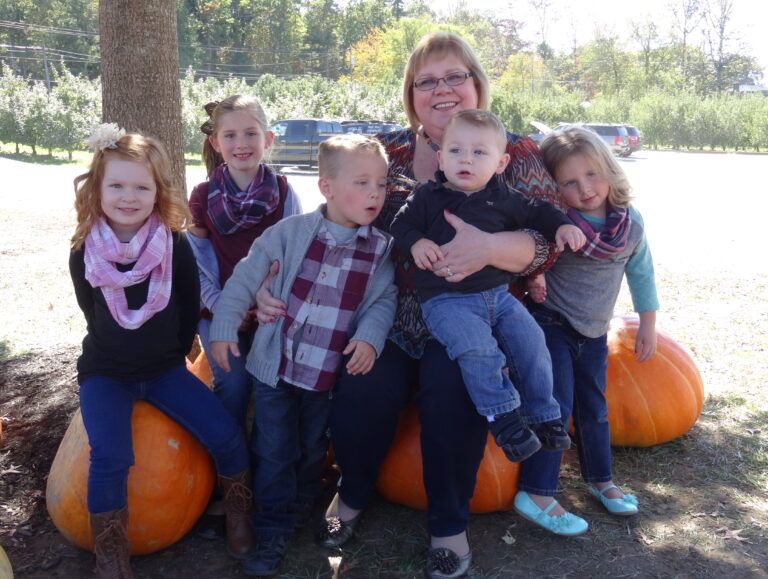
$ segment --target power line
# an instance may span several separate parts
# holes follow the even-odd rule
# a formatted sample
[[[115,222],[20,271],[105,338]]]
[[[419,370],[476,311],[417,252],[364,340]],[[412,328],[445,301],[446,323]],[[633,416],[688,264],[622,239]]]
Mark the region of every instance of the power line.
[[[0,27],[37,32],[42,32],[73,36],[97,37],[98,33],[93,32],[67,28],[46,26],[14,21],[0,20]]]

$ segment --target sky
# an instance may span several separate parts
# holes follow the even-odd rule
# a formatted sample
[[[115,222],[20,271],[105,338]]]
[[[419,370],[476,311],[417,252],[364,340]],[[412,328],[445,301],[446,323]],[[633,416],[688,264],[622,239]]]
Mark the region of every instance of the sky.
[[[605,31],[611,30],[626,38],[626,49],[638,49],[631,41],[629,21],[642,21],[650,17],[656,23],[663,37],[668,35],[673,19],[670,4],[673,0],[551,0],[551,6],[547,12],[546,42],[558,52],[567,51],[574,43],[583,44],[592,40],[596,26]],[[737,52],[754,56],[763,67],[765,75],[762,83],[768,84],[768,0],[733,0],[732,27],[735,48],[742,47]],[[428,4],[439,13],[449,13],[462,4],[476,10],[489,10],[496,14],[509,16],[524,23],[523,38],[535,44],[540,41],[539,20],[529,0],[465,0],[433,0]]]

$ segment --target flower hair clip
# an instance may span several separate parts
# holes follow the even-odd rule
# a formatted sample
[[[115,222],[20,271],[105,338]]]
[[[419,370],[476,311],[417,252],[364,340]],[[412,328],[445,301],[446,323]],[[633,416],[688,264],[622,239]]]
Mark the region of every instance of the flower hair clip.
[[[125,130],[121,128],[115,123],[103,123],[92,128],[91,134],[88,139],[87,144],[90,149],[94,151],[103,151],[106,149],[116,149],[118,141],[126,134]]]

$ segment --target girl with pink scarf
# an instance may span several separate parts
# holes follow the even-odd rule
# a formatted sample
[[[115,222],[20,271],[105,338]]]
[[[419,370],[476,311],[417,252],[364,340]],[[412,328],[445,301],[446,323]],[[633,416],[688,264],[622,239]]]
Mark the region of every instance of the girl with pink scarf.
[[[115,125],[101,125],[89,141],[95,152],[89,171],[75,179],[77,221],[70,258],[70,270],[77,300],[86,318],[87,331],[77,365],[81,411],[91,447],[91,458],[88,483],[88,506],[95,543],[98,577],[132,577],[126,528],[128,517],[126,481],[133,462],[131,418],[134,401],[148,401],[190,431],[210,452],[217,467],[227,515],[228,551],[235,557],[243,557],[250,549],[252,540],[249,519],[251,496],[248,486],[248,453],[241,430],[213,393],[185,368],[185,355],[190,350],[198,321],[200,293],[197,265],[183,230],[188,214],[183,197],[174,182],[167,153],[158,141],[138,134],[127,134]]]

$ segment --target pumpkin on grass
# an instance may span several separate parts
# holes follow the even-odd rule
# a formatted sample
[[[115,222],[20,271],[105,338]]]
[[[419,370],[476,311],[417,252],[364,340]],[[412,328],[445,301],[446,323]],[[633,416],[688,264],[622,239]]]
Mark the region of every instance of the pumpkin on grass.
[[[704,393],[703,383],[698,370],[690,355],[665,332],[657,330],[657,350],[654,356],[642,363],[637,362],[634,352],[635,340],[640,322],[636,317],[613,318],[608,336],[608,361],[606,395],[612,445],[646,447],[667,442],[679,437],[688,431],[700,416],[703,407]]]
[[[139,400],[134,406],[132,418],[133,447],[135,460],[128,477],[128,537],[131,555],[148,554],[164,548],[178,541],[191,529],[206,507],[216,479],[213,463],[207,452],[191,434],[152,405]],[[87,503],[87,485],[90,447],[79,409],[68,428],[54,459],[47,484],[46,497],[48,511],[55,525],[66,538],[83,549],[94,550]]]
[[[404,412],[399,424],[395,438],[381,467],[377,487],[381,495],[390,501],[417,509],[426,510],[427,506],[426,492],[424,488],[420,439],[420,425],[415,405],[411,405]],[[484,455],[477,474],[477,481],[470,504],[470,512],[475,513],[485,513],[511,509],[516,492],[519,472],[518,464],[510,462],[489,435]]]
[[[13,579],[13,573],[11,563],[1,545],[0,547],[0,579]]]

